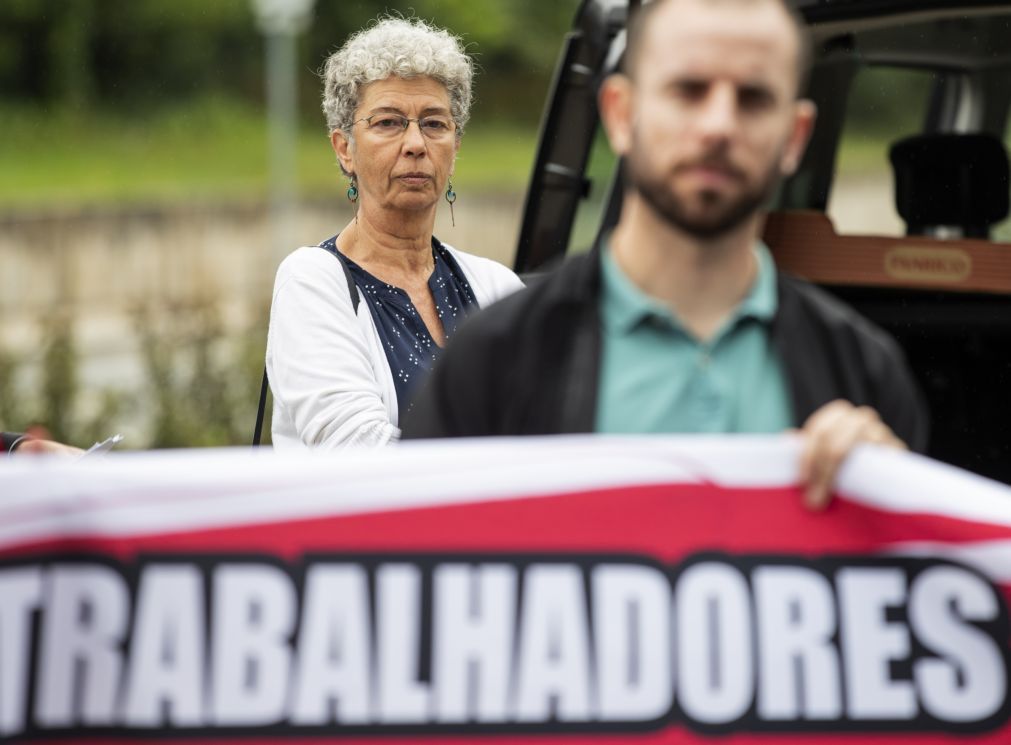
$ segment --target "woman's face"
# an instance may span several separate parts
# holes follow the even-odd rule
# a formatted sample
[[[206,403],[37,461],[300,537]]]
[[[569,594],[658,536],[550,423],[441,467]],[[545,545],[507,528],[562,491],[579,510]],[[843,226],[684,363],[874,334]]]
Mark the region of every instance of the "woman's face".
[[[368,84],[362,90],[353,128],[354,144],[338,130],[331,135],[332,145],[345,171],[356,176],[362,206],[411,211],[434,209],[445,190],[447,181],[452,174],[458,143],[452,122],[448,92],[442,84],[428,77],[402,78],[393,76]],[[417,121],[411,121],[405,130],[394,125],[399,117],[414,119],[429,117],[424,135]],[[445,130],[438,125],[449,123]],[[371,116],[371,123],[362,120]]]

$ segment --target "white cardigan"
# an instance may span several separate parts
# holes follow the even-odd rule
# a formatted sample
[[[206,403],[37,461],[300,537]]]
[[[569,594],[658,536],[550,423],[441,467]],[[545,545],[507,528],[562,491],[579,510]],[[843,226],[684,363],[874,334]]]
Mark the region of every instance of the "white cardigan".
[[[378,446],[399,438],[398,406],[393,377],[363,291],[356,315],[353,311],[346,278],[339,261],[327,251],[316,246],[299,248],[283,260],[277,272],[272,299],[266,353],[266,367],[273,397],[272,438],[276,450],[315,448],[333,449],[351,445]],[[513,272],[494,261],[464,253],[443,244],[461,267],[481,309],[524,286]]]

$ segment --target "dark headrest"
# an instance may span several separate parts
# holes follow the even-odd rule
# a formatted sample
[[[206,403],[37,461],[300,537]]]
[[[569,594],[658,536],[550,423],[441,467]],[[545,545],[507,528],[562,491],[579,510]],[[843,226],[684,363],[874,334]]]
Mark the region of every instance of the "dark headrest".
[[[917,233],[925,226],[961,226],[967,235],[986,237],[988,226],[1004,219],[1009,212],[1009,172],[1008,157],[1001,140],[988,134],[931,134],[908,137],[891,146],[890,157],[895,175],[897,211],[908,225],[911,233]]]

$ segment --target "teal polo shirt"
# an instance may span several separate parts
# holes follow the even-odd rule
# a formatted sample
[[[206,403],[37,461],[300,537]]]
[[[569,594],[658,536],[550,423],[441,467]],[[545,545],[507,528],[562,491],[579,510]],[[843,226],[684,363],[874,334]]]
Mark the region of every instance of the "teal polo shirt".
[[[606,244],[601,254],[602,270],[601,322],[602,326],[602,356],[595,428],[599,433],[777,433],[793,426],[792,408],[781,362],[771,343],[769,327],[777,308],[776,268],[768,250],[761,242],[755,247],[759,270],[750,291],[720,329],[708,340],[702,342],[685,329],[668,307],[643,293],[620,269]]]

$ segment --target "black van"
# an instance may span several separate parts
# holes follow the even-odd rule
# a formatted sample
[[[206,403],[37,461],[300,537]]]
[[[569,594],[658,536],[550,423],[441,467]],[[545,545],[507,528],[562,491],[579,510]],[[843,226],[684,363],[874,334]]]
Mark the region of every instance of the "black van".
[[[974,0],[794,0],[793,4],[809,24],[815,43],[814,65],[806,95],[818,105],[819,120],[803,164],[771,204],[764,235],[781,268],[825,286],[892,333],[903,346],[932,408],[931,456],[1011,484],[1011,231],[1007,148],[1011,99],[1011,3]],[[537,156],[527,194],[515,266],[520,273],[537,272],[568,251],[584,248],[617,221],[621,188],[620,170],[602,145],[595,100],[598,81],[621,61],[626,21],[641,5],[637,0],[584,0],[566,37],[545,110]],[[869,97],[853,95],[858,89],[887,97],[902,86],[903,120],[881,140],[865,137],[861,125]]]

